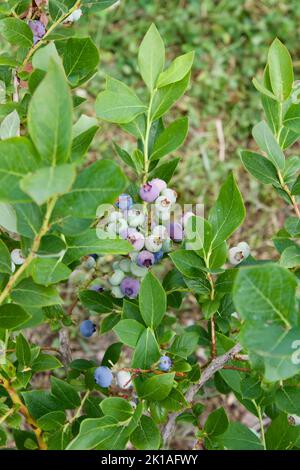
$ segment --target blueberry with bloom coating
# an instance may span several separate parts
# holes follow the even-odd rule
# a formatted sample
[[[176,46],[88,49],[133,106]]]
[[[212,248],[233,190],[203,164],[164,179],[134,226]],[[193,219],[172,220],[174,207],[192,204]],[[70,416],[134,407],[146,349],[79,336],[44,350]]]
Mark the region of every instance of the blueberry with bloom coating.
[[[168,356],[164,355],[162,356],[161,357],[159,363],[159,369],[162,371],[167,372],[171,369],[172,365],[172,361],[171,360]]]
[[[167,185],[165,181],[161,179],[157,178],[154,178],[150,183],[154,185],[158,188],[159,192],[160,192],[166,189],[167,187]]]
[[[113,375],[111,371],[108,367],[104,366],[97,367],[94,373],[94,377],[96,384],[103,388],[108,388],[111,384],[113,379]]]
[[[157,236],[161,238],[161,240],[164,240],[168,238],[168,234],[167,229],[164,225],[155,225],[152,231],[152,235],[153,235]]]
[[[95,333],[96,329],[96,325],[90,320],[85,320],[81,323],[80,327],[80,331],[83,337],[90,337]]]
[[[131,387],[132,387],[131,375],[129,372],[125,371],[119,371],[116,376],[117,383],[120,388],[125,389],[125,390],[130,388]]]
[[[182,217],[181,220],[183,226],[185,227],[187,224],[189,219],[194,216],[195,217],[196,215],[191,211],[186,212]]]
[[[138,231],[134,228],[128,228],[128,229],[121,231],[120,234],[121,237],[128,240],[131,243],[135,250],[140,251],[144,246],[145,241],[144,239],[144,235]]]
[[[168,199],[173,203],[175,203],[177,198],[177,193],[173,190],[169,188],[165,188],[161,193],[161,195],[166,197]]]
[[[233,247],[229,250],[229,260],[231,264],[236,265],[238,264],[248,257],[250,253],[250,249],[249,245],[245,242],[240,242],[237,246]]]
[[[155,253],[154,252],[155,263],[157,263],[163,258],[164,252],[162,248],[161,250]]]
[[[133,202],[132,197],[128,194],[121,194],[118,198],[116,205],[120,210],[124,211],[129,209],[133,206]]]
[[[162,247],[162,241],[160,237],[152,235],[149,235],[145,240],[145,246],[147,250],[152,252],[153,253],[160,251]]]
[[[82,15],[83,14],[81,9],[79,8],[78,8],[69,15],[63,22],[64,23],[70,23],[78,21]]]
[[[114,236],[115,234],[119,234],[127,229],[128,225],[126,220],[122,218],[121,218],[113,222],[111,222],[107,225],[106,230],[108,233]]]
[[[151,182],[146,182],[148,183],[143,184],[140,189],[140,195],[141,199],[147,202],[153,202],[159,196],[160,192],[159,188],[155,183]]]
[[[23,252],[19,249],[13,249],[11,253],[11,261],[16,265],[20,265],[24,264],[25,260],[25,258],[22,253]]]
[[[148,271],[149,270],[145,267],[142,267],[136,264],[136,262],[131,262],[131,272],[134,276],[138,277],[143,278],[147,275]]]
[[[145,215],[143,212],[143,211],[136,209],[132,209],[130,210],[129,210],[127,215],[128,225],[132,227],[136,227],[141,226],[144,224],[145,220]]]
[[[126,277],[121,283],[120,288],[122,293],[126,296],[131,299],[136,298],[139,292],[140,286],[140,282],[136,279],[130,277]]]
[[[43,36],[44,36],[46,32],[44,24],[41,21],[37,20],[31,20],[27,23],[30,28],[33,34],[33,39],[35,45]]]
[[[155,208],[159,216],[161,217],[161,213],[169,213],[170,209],[171,210],[173,203],[171,199],[166,196],[164,196],[162,195],[157,198],[155,202]]]
[[[183,240],[184,232],[183,233],[183,228],[181,224],[177,222],[173,223],[170,223],[167,228],[169,234],[171,239],[176,242],[179,242]]]
[[[155,261],[155,257],[154,254],[146,250],[144,250],[140,252],[137,259],[137,262],[139,266],[148,268],[152,266],[153,265]]]
[[[113,286],[111,290],[112,293],[115,298],[123,298],[124,296],[124,295],[121,290],[119,286]]]
[[[89,290],[95,291],[100,293],[101,292],[105,291],[104,290],[103,286],[102,286],[99,284],[93,284],[95,285],[91,285],[89,288]]]
[[[125,276],[124,272],[121,270],[116,270],[113,274],[109,279],[110,284],[114,286],[119,286],[124,278]]]

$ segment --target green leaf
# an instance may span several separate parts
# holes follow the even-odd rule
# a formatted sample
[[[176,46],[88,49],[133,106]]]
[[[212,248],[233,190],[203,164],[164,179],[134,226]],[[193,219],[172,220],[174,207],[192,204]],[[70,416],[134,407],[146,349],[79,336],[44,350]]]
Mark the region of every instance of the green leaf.
[[[38,419],[47,414],[54,411],[62,411],[62,407],[60,403],[48,392],[44,390],[35,390],[31,391],[22,392],[22,396],[24,400],[25,404],[29,411],[29,412],[34,419]]]
[[[285,157],[283,152],[276,140],[273,134],[268,125],[264,120],[255,125],[252,131],[253,136],[256,142],[260,149],[266,153],[267,157],[279,170],[283,170],[285,165]]]
[[[299,344],[300,328],[293,328],[289,330],[284,330],[281,326],[275,325],[268,326],[260,324],[255,328],[245,325],[240,334],[240,340],[243,346],[248,349],[260,358],[264,365],[264,375],[267,381],[274,382],[292,377],[300,372],[300,365]]]
[[[52,431],[56,430],[61,427],[65,424],[66,417],[64,412],[62,411],[53,411],[46,414],[37,420],[37,423],[40,428],[45,431]]]
[[[268,56],[268,64],[269,68],[270,80],[273,92],[280,101],[286,100],[289,96],[291,92],[294,79],[293,66],[291,58],[289,53],[287,49],[277,37],[271,45],[269,49]]]
[[[67,161],[70,155],[72,132],[72,101],[70,92],[65,75],[61,67],[55,61],[51,60],[47,74],[38,87],[35,92],[30,103],[28,113],[28,127],[30,135],[44,162],[49,165],[54,166]],[[46,96],[52,97],[46,101]]]
[[[107,88],[105,91],[99,93],[96,100],[95,107],[97,117],[105,121],[117,123],[121,124],[130,122],[142,113],[146,112],[147,108],[133,91],[128,86],[117,80],[108,77]]]
[[[37,358],[33,361],[32,366],[32,371],[36,373],[41,372],[53,370],[62,367],[62,363],[54,356],[49,354],[40,353]],[[61,403],[59,409],[63,409]]]
[[[57,291],[54,287],[46,287],[35,284],[32,279],[28,278],[21,281],[13,290],[11,294],[12,299],[17,303],[21,305],[28,306],[39,307],[51,305],[56,305],[61,303],[61,299]]]
[[[76,162],[80,161],[85,155],[88,150],[91,143],[95,135],[99,128],[96,118],[92,118],[86,115],[82,115],[73,127],[73,136],[71,154],[71,161]]]
[[[173,158],[173,159],[156,167],[151,173],[150,175],[151,179],[155,178],[159,178],[164,180],[167,184],[170,181],[180,161],[180,158]]]
[[[135,348],[138,341],[141,335],[145,329],[143,325],[137,321],[133,319],[126,319],[120,321],[113,329],[119,338],[121,342],[133,348]]]
[[[110,313],[115,309],[112,299],[111,295],[106,292],[98,292],[91,290],[81,290],[79,293],[79,297],[81,302],[84,307],[97,313],[102,314]]]
[[[0,129],[0,139],[4,140],[9,138],[16,137],[20,135],[20,119],[17,111],[15,110],[14,110],[4,118],[5,119],[1,122]]]
[[[286,414],[282,413],[272,421],[268,428],[265,436],[266,440],[266,445],[268,450],[291,450],[296,444],[298,448],[300,446],[298,445],[300,433],[300,426],[293,426],[289,425],[288,420]]]
[[[176,267],[185,277],[192,278],[198,278],[201,274],[201,270],[204,266],[202,259],[193,251],[189,250],[179,249],[174,252],[169,254],[169,256]]]
[[[73,37],[63,41],[57,41],[56,46],[59,53],[63,60],[63,64],[67,78],[72,86],[78,86],[82,84],[94,74],[99,62],[99,52],[93,41],[88,37],[83,38]]]
[[[11,273],[11,264],[12,266],[11,257],[9,251],[7,247],[1,239],[0,240],[0,273],[12,274]]]
[[[34,54],[32,58],[32,63],[33,67],[43,71],[47,73],[51,60],[54,60],[56,63],[61,64],[61,60],[54,43],[50,41],[50,43],[43,47],[40,47]]]
[[[287,247],[282,253],[280,259],[280,265],[286,268],[293,268],[299,266],[300,266],[300,249],[298,246],[294,245],[294,246]]]
[[[41,258],[35,258],[32,262],[29,269],[32,277],[35,283],[43,285],[48,286],[52,284],[56,284],[69,278],[72,271],[65,265],[57,260],[53,259]]]
[[[81,402],[80,398],[73,386],[64,381],[52,376],[51,379],[51,391],[52,395],[56,398],[65,409],[73,409],[79,407]]]
[[[300,104],[291,104],[291,106],[290,106],[285,114],[283,122],[284,126],[298,134],[300,133]]]
[[[142,281],[140,290],[139,295],[139,305],[141,314],[146,325],[152,328],[156,328],[161,322],[166,312],[166,294],[161,284],[157,278],[150,271]]]
[[[31,360],[31,351],[30,346],[26,338],[21,334],[20,333],[17,337],[16,342],[16,356],[20,367],[28,366],[30,364]]]
[[[175,337],[174,341],[169,349],[169,352],[177,356],[181,357],[185,359],[193,353],[197,347],[199,339],[199,334],[196,332],[189,332],[187,331]]]
[[[81,422],[80,427],[79,434],[71,442],[68,446],[66,450],[88,450],[93,449],[97,447],[97,449],[110,449],[109,445],[117,436],[119,432],[120,428],[116,419],[110,416],[106,416],[101,418],[92,418],[86,419]]]
[[[216,247],[229,238],[232,233],[242,224],[245,216],[245,209],[242,197],[232,173],[230,173],[226,181],[222,186],[216,202],[210,211],[208,220],[212,229],[212,239],[211,246]]]
[[[0,32],[7,41],[12,44],[26,48],[30,48],[33,44],[33,34],[30,28],[26,23],[26,22],[21,20],[17,18],[7,18],[1,19],[0,26]]]
[[[129,402],[122,398],[116,397],[109,397],[102,400],[100,406],[102,411],[104,415],[113,417],[119,422],[124,422],[131,418],[133,413],[133,409]]]
[[[54,196],[61,195],[68,192],[71,188],[76,176],[75,167],[70,164],[66,164],[53,167],[48,167],[42,168],[33,173],[28,174],[21,180],[20,185],[21,189],[26,193],[39,205],[41,205]]]
[[[39,157],[30,141],[25,137],[17,137],[0,141],[0,200],[13,203],[22,202],[30,202],[30,198],[19,188],[19,181],[23,178],[25,174],[36,171],[41,165]]]
[[[95,230],[91,229],[76,237],[72,237],[67,238],[67,242],[68,250],[63,260],[64,264],[69,264],[81,257],[93,253],[100,255],[107,254],[121,254],[125,255],[132,251],[132,246],[127,240],[119,239],[102,239],[98,238]]]
[[[114,203],[119,194],[125,189],[126,179],[119,167],[112,160],[101,160],[94,163],[80,173],[77,177],[69,193],[60,198],[54,212],[54,217],[69,216],[84,218],[95,218],[97,209],[100,204],[110,203]]]
[[[154,422],[150,417],[143,415],[137,427],[131,436],[130,440],[134,447],[139,450],[154,450],[159,449],[161,438],[160,433],[157,427]]]
[[[188,118],[184,117],[176,120],[167,127],[158,137],[154,144],[150,158],[150,160],[157,160],[170,153],[174,151],[181,146],[184,142],[186,138],[188,131]]]
[[[285,386],[276,391],[275,400],[276,406],[281,410],[287,413],[296,415],[300,417],[300,388],[293,386]]]
[[[184,93],[189,86],[190,76],[190,72],[179,81],[163,87],[158,89],[155,93],[151,109],[151,117],[152,121],[157,120],[167,112]]]
[[[159,347],[153,332],[150,328],[147,328],[142,334],[139,339],[136,346],[133,357],[132,364],[132,368],[138,368],[147,369],[151,367],[155,363],[159,360],[160,354]]]
[[[139,48],[138,57],[139,70],[144,81],[150,91],[154,89],[158,78],[164,67],[165,57],[165,49],[163,41],[155,25],[152,23],[143,39],[141,44]]]
[[[30,319],[30,315],[24,310],[20,306],[13,304],[7,304],[0,306],[0,328],[5,329],[12,329],[21,327],[26,321]]]
[[[279,322],[289,327],[295,320],[295,292],[297,285],[295,277],[286,269],[274,264],[268,264],[266,265],[254,266],[242,268],[239,272],[235,280],[233,292],[233,297],[235,306],[241,317],[255,323],[261,324],[273,321]]]
[[[279,181],[278,182],[278,177],[276,169],[272,162],[271,162],[265,157],[257,153],[245,150],[240,152],[240,155],[242,162],[249,173],[257,179],[262,182],[266,184],[273,184],[278,185]]]
[[[164,373],[166,374],[155,375],[145,380],[141,384],[137,384],[136,386],[139,397],[145,399],[153,401],[160,401],[165,399],[170,393],[173,386],[174,381],[175,373]]]
[[[225,433],[221,435],[218,439],[227,450],[263,450],[263,447],[259,439],[256,434],[244,425],[238,422],[234,422],[229,424],[229,426]]]
[[[251,377],[246,377],[241,381],[240,385],[242,396],[245,399],[251,399],[249,400],[257,399],[259,398],[262,392],[261,385],[260,387],[260,382],[257,378]]]
[[[12,232],[18,233],[17,227],[17,223],[15,209],[12,205],[5,203],[0,203],[0,225],[4,228]]]
[[[160,74],[158,78],[157,87],[160,88],[179,81],[183,79],[186,74],[190,72],[194,59],[194,51],[191,51],[176,58],[167,69]]]
[[[205,423],[204,429],[209,436],[216,436],[222,434],[224,434],[227,429],[229,425],[228,417],[227,416],[225,411],[223,407],[222,407],[213,411],[208,417]]]

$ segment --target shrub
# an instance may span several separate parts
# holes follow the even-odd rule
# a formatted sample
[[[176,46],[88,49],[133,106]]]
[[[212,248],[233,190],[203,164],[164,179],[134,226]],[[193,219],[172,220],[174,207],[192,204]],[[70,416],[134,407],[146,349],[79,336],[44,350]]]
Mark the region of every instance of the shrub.
[[[111,449],[126,449],[130,442],[135,449],[155,449],[167,447],[176,426],[188,424],[194,428],[195,448],[218,449],[297,449],[300,445],[299,349],[300,343],[298,286],[299,250],[299,156],[285,157],[284,151],[297,141],[300,133],[299,85],[294,79],[292,62],[286,47],[276,38],[271,45],[263,78],[254,80],[267,118],[253,127],[253,137],[261,153],[245,150],[240,153],[243,165],[260,182],[270,185],[296,214],[287,217],[282,229],[272,239],[279,254],[276,260],[255,260],[248,244],[241,240],[236,247],[228,248],[228,240],[244,221],[245,206],[234,176],[230,173],[220,189],[218,198],[205,219],[199,207],[182,211],[170,182],[180,159],[167,157],[184,143],[188,130],[187,116],[165,125],[165,115],[188,89],[194,54],[191,50],[165,65],[165,45],[155,25],[150,26],[139,48],[138,65],[145,87],[141,95],[114,77],[107,77],[105,90],[99,93],[95,102],[95,118],[83,114],[74,122],[84,100],[75,90],[94,76],[99,60],[98,49],[89,37],[77,37],[75,23],[83,16],[113,5],[114,1],[67,0],[63,2],[49,0],[36,2],[6,2],[0,9],[0,32],[12,46],[14,54],[0,56],[1,103],[0,148],[0,282],[1,286],[0,303],[0,442],[3,447],[14,444],[18,449]],[[116,155],[130,168],[131,182],[112,159],[102,159],[86,165],[86,155],[101,121],[112,123],[127,133],[134,147],[131,153],[115,144]],[[76,329],[86,342],[93,336],[98,316],[103,317],[99,334],[113,330],[119,340],[108,347],[101,361],[71,357],[68,330]],[[208,386],[223,394],[233,393],[237,401],[258,419],[259,433],[238,422],[230,422],[223,407],[216,409],[203,421],[206,399],[203,391]],[[59,335],[59,348],[50,348],[31,341],[27,331],[45,323]],[[176,315],[187,295],[193,296],[199,307],[199,321],[189,326],[181,325]],[[74,301],[69,305],[62,288],[68,282],[77,286]],[[48,390],[37,388],[36,376],[50,371]],[[74,309],[79,302],[85,311],[84,321],[75,315]],[[200,347],[206,351],[207,363],[200,363],[196,354]],[[102,270],[106,255],[113,255],[109,271]],[[126,351],[130,351],[130,365],[122,358]]]

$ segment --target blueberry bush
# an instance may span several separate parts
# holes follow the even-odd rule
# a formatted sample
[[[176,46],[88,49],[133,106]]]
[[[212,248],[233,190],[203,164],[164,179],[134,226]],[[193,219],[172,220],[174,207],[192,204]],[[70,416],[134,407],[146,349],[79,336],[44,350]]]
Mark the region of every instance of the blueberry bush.
[[[165,44],[156,26],[150,24],[138,49],[137,63],[145,88],[140,91],[109,75],[104,90],[100,90],[93,104],[93,117],[83,113],[84,99],[77,90],[90,81],[99,67],[99,52],[91,38],[77,35],[77,22],[107,8],[115,8],[115,0],[7,0],[0,5],[0,32],[12,52],[0,54],[0,445],[5,448],[52,450],[172,449],[172,438],[177,427],[193,428],[193,449],[229,450],[300,449],[300,341],[298,285],[300,262],[300,210],[298,206],[300,158],[291,149],[300,136],[300,91],[289,52],[278,38],[271,43],[263,76],[252,80],[261,100],[265,118],[252,128],[257,151],[242,149],[239,156],[247,171],[262,184],[269,185],[287,205],[286,218],[271,240],[278,254],[275,259],[255,259],[247,242],[241,240],[234,246],[230,239],[245,219],[244,201],[233,173],[229,173],[219,190],[218,197],[209,211],[181,200],[170,182],[180,160],[174,154],[188,136],[188,116],[174,117],[169,112],[189,88],[194,51],[188,51],[165,64]],[[110,123],[114,132],[126,133],[132,152],[111,142],[111,159],[88,160],[89,148],[102,122]],[[232,395],[253,417],[258,426],[251,427],[230,419],[222,406],[210,412],[206,407],[208,394]],[[76,330],[82,344],[107,334],[114,338],[101,359],[86,359],[84,347],[80,357],[73,358],[68,332]],[[60,341],[58,349],[33,342],[31,333],[42,327],[50,328]],[[186,298],[192,297],[198,308],[197,320],[184,327],[177,319]],[[74,299],[70,304],[63,288],[68,284],[75,286]],[[80,305],[84,317],[75,315],[75,306]],[[199,348],[205,351],[205,362],[198,355]],[[127,168],[125,173],[118,167],[117,159]],[[124,365],[125,350],[129,361]],[[103,269],[108,259],[109,269]]]

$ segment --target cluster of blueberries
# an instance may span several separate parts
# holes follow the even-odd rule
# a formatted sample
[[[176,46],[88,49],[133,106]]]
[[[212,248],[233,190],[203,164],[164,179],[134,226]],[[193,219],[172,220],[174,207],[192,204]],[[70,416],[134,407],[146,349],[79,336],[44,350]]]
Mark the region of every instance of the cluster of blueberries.
[[[114,377],[112,371],[109,367],[105,366],[101,366],[96,368],[94,373],[94,377],[96,384],[103,388],[107,388],[111,386]],[[117,383],[120,388],[127,389],[132,386],[131,378],[131,374],[126,371],[118,371],[116,377]],[[168,356],[164,355],[159,359],[158,367],[162,372],[167,372],[171,369],[172,365],[171,359]]]
[[[134,251],[130,253],[129,257],[113,264],[114,272],[109,279],[112,293],[117,298],[127,297],[133,299],[137,297],[140,287],[140,281],[147,273],[149,268],[160,261],[172,248],[172,242],[181,242],[184,237],[184,229],[182,223],[171,221],[171,212],[176,202],[177,194],[173,189],[168,188],[166,182],[158,177],[140,186],[140,194],[143,204],[134,205],[132,198],[129,194],[121,194],[116,202],[117,210],[110,213],[105,223],[105,231],[113,237],[118,236],[129,241],[133,247]],[[149,208],[148,203],[153,203],[151,214],[151,219],[149,224]]]

